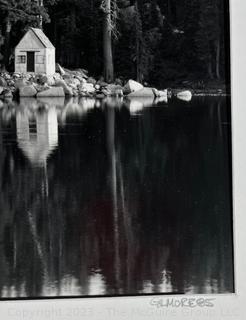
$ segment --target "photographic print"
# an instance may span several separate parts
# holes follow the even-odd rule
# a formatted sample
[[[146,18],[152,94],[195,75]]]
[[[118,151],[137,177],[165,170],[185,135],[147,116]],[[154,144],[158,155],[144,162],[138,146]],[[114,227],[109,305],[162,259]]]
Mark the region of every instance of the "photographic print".
[[[152,294],[178,295],[234,293],[232,171],[229,0],[0,0],[0,300],[78,297],[138,296]]]

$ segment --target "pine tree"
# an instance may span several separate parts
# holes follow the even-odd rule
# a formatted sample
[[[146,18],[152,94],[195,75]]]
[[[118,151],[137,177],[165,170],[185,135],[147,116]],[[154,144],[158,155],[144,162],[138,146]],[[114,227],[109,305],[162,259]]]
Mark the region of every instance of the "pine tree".
[[[48,15],[46,10],[42,7],[40,5],[38,1],[24,0],[17,1],[13,0],[0,0],[0,10],[3,14],[5,18],[4,21],[5,26],[4,49],[4,68],[7,68],[9,64],[10,48],[10,41],[11,33],[13,26],[17,23],[21,21],[24,25],[29,26],[39,26],[40,16],[44,21],[48,21]]]

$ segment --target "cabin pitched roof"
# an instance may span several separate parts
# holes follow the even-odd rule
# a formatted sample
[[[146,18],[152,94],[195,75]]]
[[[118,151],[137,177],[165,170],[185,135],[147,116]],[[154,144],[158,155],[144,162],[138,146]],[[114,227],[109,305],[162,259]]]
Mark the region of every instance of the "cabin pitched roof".
[[[41,29],[35,28],[30,28],[33,32],[43,45],[46,48],[54,48],[53,44],[52,44],[48,38]]]
[[[16,47],[17,48],[22,48],[28,46],[29,48],[30,44],[32,47],[35,46],[46,48],[50,48],[53,49],[55,48],[48,38],[41,29],[35,28],[29,28],[29,29],[20,41]]]

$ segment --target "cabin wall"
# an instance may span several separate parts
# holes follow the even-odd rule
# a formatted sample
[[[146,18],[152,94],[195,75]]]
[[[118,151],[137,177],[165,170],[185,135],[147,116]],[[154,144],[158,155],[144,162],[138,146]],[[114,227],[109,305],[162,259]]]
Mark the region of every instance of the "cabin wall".
[[[46,73],[46,51],[47,49],[21,49],[16,48],[15,53],[15,72],[18,73],[27,73],[27,52],[30,51],[35,51],[35,73]],[[24,58],[18,58],[20,57],[25,57],[24,60],[21,61],[19,60]]]
[[[49,75],[54,75],[55,71],[55,49],[47,48],[46,51],[46,74]]]
[[[46,49],[40,49],[39,51],[35,52],[35,73],[46,73]]]
[[[15,52],[15,72],[18,73],[26,73],[26,68],[27,70],[26,63],[27,62],[23,63],[19,62],[18,60],[18,56],[23,56],[25,57],[25,61],[26,61],[26,57],[27,55],[25,51],[24,53],[22,49],[16,49]]]

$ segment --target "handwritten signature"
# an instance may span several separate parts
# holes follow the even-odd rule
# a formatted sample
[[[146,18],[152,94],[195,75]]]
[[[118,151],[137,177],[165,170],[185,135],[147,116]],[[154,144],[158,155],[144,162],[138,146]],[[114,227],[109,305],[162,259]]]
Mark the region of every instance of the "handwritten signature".
[[[175,298],[168,298],[162,299],[164,298],[154,298],[150,300],[150,305],[155,307],[158,308],[180,308],[187,307],[191,308],[200,307],[200,308],[209,307],[209,308],[214,307],[214,304],[215,298],[179,298],[181,299]]]

